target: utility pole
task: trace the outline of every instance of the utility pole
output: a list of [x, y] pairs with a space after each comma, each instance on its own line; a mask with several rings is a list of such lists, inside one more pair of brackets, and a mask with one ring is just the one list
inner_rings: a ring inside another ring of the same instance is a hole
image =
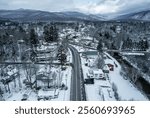
[[[22, 55], [22, 51], [21, 44], [25, 43], [24, 42], [23, 40], [19, 40], [18, 42], [19, 52], [19, 60], [21, 63], [22, 58], [21, 60]], [[20, 78], [21, 80], [20, 75], [20, 65], [18, 65], [18, 74], [19, 78], [18, 76], [19, 81], [18, 79], [19, 83], [19, 87], [21, 90], [22, 86], [21, 82]]]

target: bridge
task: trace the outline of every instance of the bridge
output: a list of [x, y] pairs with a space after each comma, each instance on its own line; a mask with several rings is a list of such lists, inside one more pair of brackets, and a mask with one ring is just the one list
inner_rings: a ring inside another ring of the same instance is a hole
[[[130, 55], [128, 54], [133, 55], [142, 55], [149, 54], [150, 52], [150, 50], [145, 51], [133, 50], [124, 50], [118, 49], [120, 50], [109, 49], [105, 49], [105, 48], [100, 51], [105, 52], [114, 52], [119, 53], [123, 55]], [[96, 47], [92, 47], [85, 45], [80, 44], [75, 42], [69, 42], [69, 44], [80, 46], [86, 48], [94, 50], [97, 50]]]

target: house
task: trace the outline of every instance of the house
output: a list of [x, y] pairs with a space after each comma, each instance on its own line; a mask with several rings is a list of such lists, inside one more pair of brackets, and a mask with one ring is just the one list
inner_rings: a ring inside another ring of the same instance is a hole
[[95, 59], [86, 59], [85, 63], [85, 67], [86, 66], [92, 67], [95, 63]]
[[114, 65], [110, 64], [107, 64], [109, 68], [110, 71], [114, 71]]
[[99, 86], [99, 95], [100, 95], [102, 100], [105, 101], [115, 101], [114, 94], [114, 93], [111, 87], [109, 86]]
[[121, 32], [121, 27], [119, 26], [116, 27], [116, 32], [119, 33]]
[[85, 51], [87, 52], [82, 52], [82, 56], [86, 58], [85, 65], [91, 67], [93, 66], [95, 62], [98, 55], [98, 51]]
[[114, 65], [115, 65], [114, 61], [110, 59], [106, 59], [105, 62], [105, 63], [109, 68], [110, 71], [114, 71]]
[[45, 100], [49, 100], [54, 98], [55, 96], [55, 91], [53, 90], [48, 89], [46, 90], [39, 90], [38, 93], [38, 101], [42, 99]]
[[109, 73], [110, 69], [108, 66], [109, 65], [105, 65], [103, 68], [103, 72], [105, 73]]
[[11, 66], [6, 66], [8, 67], [4, 68], [2, 75], [2, 80], [0, 81], [4, 84], [7, 84], [11, 82], [16, 78], [19, 76], [19, 72], [15, 67]]
[[56, 82], [58, 78], [57, 73], [54, 71], [50, 71], [49, 73], [47, 72], [38, 72], [38, 74], [36, 76], [36, 87], [39, 88], [40, 87], [41, 88], [45, 88], [49, 87], [60, 86], [56, 84], [59, 84], [57, 83]]
[[92, 70], [94, 69], [89, 69], [88, 74], [87, 72], [87, 77], [91, 79], [105, 79], [103, 71], [100, 69], [96, 69]]

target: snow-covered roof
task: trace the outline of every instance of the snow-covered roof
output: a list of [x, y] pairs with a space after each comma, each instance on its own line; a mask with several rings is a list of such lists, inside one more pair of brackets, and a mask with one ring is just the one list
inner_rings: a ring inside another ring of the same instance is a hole
[[100, 86], [101, 87], [105, 87], [110, 88], [111, 86], [111, 85], [108, 80], [94, 80], [96, 84]]
[[18, 71], [15, 67], [14, 69], [7, 72], [8, 75], [10, 76], [18, 72]]
[[105, 62], [105, 64], [110, 64], [114, 65], [114, 61], [110, 59], [106, 59]]
[[103, 68], [103, 70], [109, 70], [109, 68], [106, 64]]
[[104, 72], [100, 69], [94, 69], [93, 72], [95, 74], [99, 74]]
[[54, 90], [49, 90], [47, 91], [41, 90], [38, 91], [38, 96], [42, 96], [49, 97], [49, 96], [53, 97], [54, 95]]
[[110, 101], [115, 101], [115, 100], [112, 89], [110, 88], [101, 87], [101, 91], [102, 91], [104, 97], [104, 101], [109, 101], [112, 100]]
[[103, 73], [101, 69], [97, 69], [99, 70], [93, 70], [95, 74], [96, 73]]

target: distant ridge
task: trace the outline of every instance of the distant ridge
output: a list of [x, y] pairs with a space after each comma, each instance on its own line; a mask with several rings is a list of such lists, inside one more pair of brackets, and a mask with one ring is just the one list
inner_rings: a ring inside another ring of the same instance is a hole
[[16, 10], [0, 10], [0, 18], [9, 19], [9, 20], [22, 21], [80, 21], [84, 20], [93, 21], [105, 20], [104, 18], [99, 16], [93, 15], [88, 15], [83, 13], [77, 12], [50, 12], [37, 10], [23, 9], [18, 9]]
[[121, 15], [115, 18], [115, 20], [139, 20], [146, 21], [150, 21], [150, 10], [146, 10], [142, 11], [133, 13], [125, 14], [126, 15]]

